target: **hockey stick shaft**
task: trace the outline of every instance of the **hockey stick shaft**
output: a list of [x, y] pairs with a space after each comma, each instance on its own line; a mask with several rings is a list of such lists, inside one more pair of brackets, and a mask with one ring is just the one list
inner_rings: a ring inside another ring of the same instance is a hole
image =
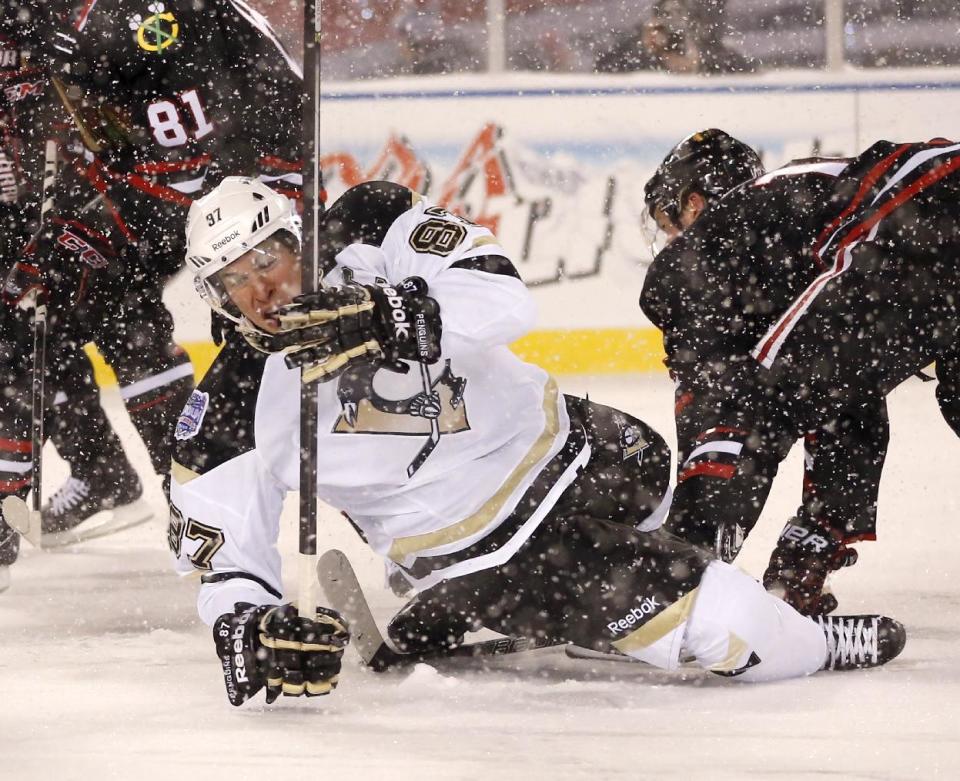
[[[36, 546], [41, 545], [42, 453], [45, 438], [44, 433], [47, 309], [38, 293], [35, 303], [33, 322], [33, 344], [31, 390], [31, 495], [29, 505], [17, 496], [5, 496], [1, 509], [5, 520], [23, 536]], [[44, 168], [38, 229], [42, 230], [53, 204], [59, 169], [59, 146], [57, 141], [51, 138], [46, 141], [44, 153]]]
[[[412, 477], [416, 473], [436, 447], [440, 438], [439, 417], [435, 417], [430, 420], [431, 433], [429, 438], [415, 456], [412, 462], [408, 465], [407, 472], [408, 477]], [[428, 397], [432, 394], [432, 382], [427, 365], [423, 361], [419, 361], [419, 367], [424, 394]]]
[[44, 441], [44, 384], [47, 314], [46, 305], [38, 303], [34, 310], [33, 333], [33, 371], [31, 387], [31, 403], [32, 413], [31, 436], [32, 469], [31, 478], [31, 510], [38, 515], [41, 509], [42, 465], [42, 452]]
[[[304, 0], [304, 61], [303, 142], [304, 170], [303, 195], [303, 248], [301, 258], [302, 289], [304, 293], [314, 293], [319, 285], [319, 241], [317, 225], [322, 203], [319, 195], [321, 187], [319, 166], [320, 98], [320, 0]], [[314, 565], [316, 555], [317, 511], [316, 473], [317, 469], [317, 415], [318, 387], [316, 383], [301, 383], [300, 404], [300, 429], [299, 580], [299, 611], [301, 615], [312, 616], [316, 603]]]
[[[42, 466], [42, 452], [44, 441], [44, 384], [46, 353], [47, 305], [38, 299], [35, 306], [33, 324], [33, 370], [31, 388], [31, 407], [32, 415], [31, 436], [32, 469], [31, 482], [31, 508], [33, 512], [39, 514], [41, 508]], [[45, 144], [44, 167], [40, 216], [40, 229], [45, 226], [48, 214], [52, 208], [59, 167], [59, 148], [56, 140], [48, 139]]]

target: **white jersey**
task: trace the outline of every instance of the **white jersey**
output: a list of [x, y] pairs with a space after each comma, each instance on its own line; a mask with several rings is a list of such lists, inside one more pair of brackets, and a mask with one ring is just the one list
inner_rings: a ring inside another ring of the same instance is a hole
[[[319, 386], [317, 489], [321, 499], [346, 513], [375, 551], [399, 564], [419, 587], [504, 563], [533, 532], [590, 455], [583, 435], [571, 438], [567, 409], [554, 381], [540, 368], [516, 358], [507, 345], [530, 330], [536, 318], [533, 299], [489, 231], [420, 201], [393, 221], [380, 243], [355, 243], [340, 252], [326, 282], [341, 285], [345, 274], [361, 285], [396, 284], [414, 275], [424, 279], [439, 306], [442, 323], [441, 360], [431, 365], [374, 363]], [[248, 355], [242, 345], [227, 349], [192, 397], [177, 427], [178, 450], [172, 470], [170, 542], [181, 574], [204, 570], [198, 609], [209, 624], [239, 601], [264, 604], [283, 600], [277, 544], [282, 498], [299, 483], [299, 370], [288, 370], [280, 354], [263, 359]], [[441, 407], [425, 415], [422, 404], [427, 384]]]

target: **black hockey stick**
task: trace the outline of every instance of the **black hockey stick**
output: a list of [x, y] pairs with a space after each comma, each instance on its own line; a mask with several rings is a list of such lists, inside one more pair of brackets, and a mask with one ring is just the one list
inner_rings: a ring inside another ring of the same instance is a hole
[[567, 644], [559, 641], [540, 638], [508, 637], [417, 653], [402, 653], [392, 648], [378, 628], [356, 575], [345, 554], [338, 550], [329, 550], [320, 557], [317, 567], [318, 578], [332, 607], [344, 615], [350, 624], [351, 644], [358, 652], [365, 665], [378, 672], [382, 672], [422, 662], [433, 662], [456, 658], [471, 658], [496, 656]]
[[[439, 417], [430, 418], [431, 433], [429, 437], [407, 468], [407, 477], [412, 477], [420, 468], [438, 444], [440, 438]], [[429, 398], [432, 393], [432, 382], [427, 365], [421, 360], [419, 366], [424, 393]]]
[[[303, 197], [303, 241], [301, 259], [302, 293], [309, 294], [315, 292], [319, 285], [319, 240], [317, 225], [323, 204], [320, 196], [321, 175], [319, 159], [320, 105], [320, 0], [304, 0], [304, 57], [303, 144], [304, 166]], [[317, 419], [318, 385], [301, 383], [300, 404], [299, 547], [300, 558], [298, 595], [300, 615], [311, 616], [317, 602], [314, 598], [315, 584], [313, 561], [316, 555], [317, 515], [317, 475]]]
[[[39, 547], [41, 543], [42, 526], [41, 521], [42, 451], [44, 443], [44, 384], [46, 353], [47, 305], [36, 295], [33, 324], [33, 361], [31, 391], [32, 433], [31, 452], [32, 465], [31, 478], [31, 502], [30, 507], [17, 496], [7, 496], [2, 505], [4, 520], [34, 545]], [[45, 149], [40, 225], [42, 230], [54, 199], [54, 193], [59, 171], [59, 147], [56, 140], [48, 138]]]

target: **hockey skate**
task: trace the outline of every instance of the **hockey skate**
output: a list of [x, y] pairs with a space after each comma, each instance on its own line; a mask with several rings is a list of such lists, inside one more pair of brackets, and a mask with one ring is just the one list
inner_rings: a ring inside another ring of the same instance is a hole
[[60, 547], [103, 536], [146, 522], [154, 514], [142, 497], [142, 485], [136, 473], [125, 470], [118, 474], [98, 474], [87, 480], [70, 476], [41, 510], [42, 526], [41, 546], [45, 548]]
[[904, 626], [892, 618], [876, 615], [854, 615], [850, 616], [817, 616], [816, 620], [824, 633], [827, 641], [827, 658], [821, 670], [848, 670], [875, 667], [885, 664], [898, 656], [904, 648], [906, 637]]

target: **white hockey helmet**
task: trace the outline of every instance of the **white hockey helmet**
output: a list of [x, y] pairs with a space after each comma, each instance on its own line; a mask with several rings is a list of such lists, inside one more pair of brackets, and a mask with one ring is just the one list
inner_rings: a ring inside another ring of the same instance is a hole
[[193, 272], [195, 286], [199, 294], [212, 308], [235, 322], [244, 325], [243, 318], [229, 308], [229, 298], [215, 278], [217, 273], [279, 231], [285, 231], [293, 236], [299, 247], [302, 243], [302, 224], [293, 202], [258, 180], [246, 177], [231, 176], [226, 178], [210, 193], [193, 202], [188, 213], [186, 231], [186, 265]]

